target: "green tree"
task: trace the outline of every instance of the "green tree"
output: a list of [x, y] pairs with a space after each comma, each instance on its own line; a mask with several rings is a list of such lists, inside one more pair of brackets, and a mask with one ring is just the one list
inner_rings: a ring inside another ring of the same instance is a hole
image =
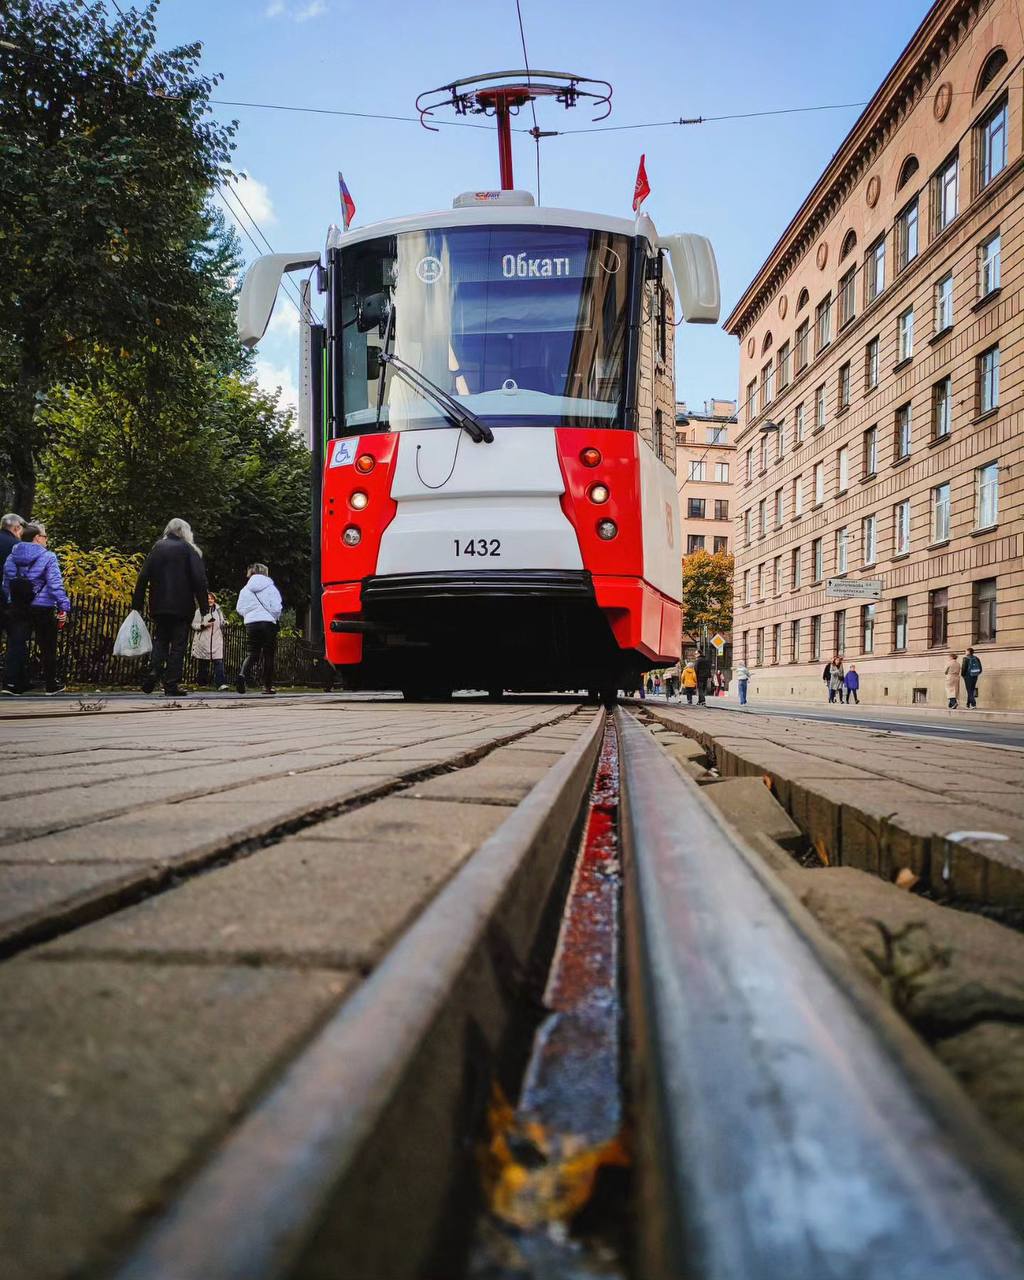
[[705, 626], [709, 632], [719, 631], [726, 633], [731, 630], [733, 619], [733, 591], [734, 557], [726, 552], [709, 553], [705, 551], [697, 551], [683, 558], [683, 585], [682, 610], [684, 631], [695, 639], [699, 638]]
[[44, 423], [54, 420], [42, 411], [52, 387], [108, 383], [114, 361], [142, 362], [143, 372], [131, 375], [156, 385], [167, 370], [181, 378], [193, 362], [212, 361], [225, 371], [240, 361], [230, 324], [230, 295], [209, 288], [225, 269], [225, 242], [216, 238], [208, 202], [210, 187], [227, 176], [235, 124], [223, 125], [210, 118], [209, 96], [219, 78], [198, 74], [199, 44], [164, 50], [156, 49], [156, 0], [111, 20], [105, 4], [87, 0], [6, 0], [0, 62], [0, 463], [11, 478], [6, 502], [28, 515], [33, 510], [37, 463], [45, 445]]

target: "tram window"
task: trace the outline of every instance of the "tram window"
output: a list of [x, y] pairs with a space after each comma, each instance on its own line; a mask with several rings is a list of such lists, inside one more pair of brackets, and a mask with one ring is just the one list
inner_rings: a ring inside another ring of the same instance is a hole
[[[395, 313], [393, 351], [491, 425], [614, 426], [622, 423], [631, 252], [628, 238], [579, 228], [516, 226], [430, 229], [362, 242], [342, 255], [341, 342], [344, 429], [363, 432], [377, 422], [377, 358], [368, 353], [381, 346], [386, 323], [371, 324], [380, 309], [374, 296], [383, 289]], [[402, 381], [388, 376], [380, 418], [381, 428], [395, 430], [433, 428], [447, 424], [441, 412]]]

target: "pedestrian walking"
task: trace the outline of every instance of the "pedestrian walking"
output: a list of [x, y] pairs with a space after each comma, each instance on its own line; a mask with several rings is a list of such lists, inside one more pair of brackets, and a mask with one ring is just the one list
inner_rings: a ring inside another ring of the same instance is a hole
[[949, 660], [944, 670], [945, 691], [948, 701], [948, 709], [958, 709], [959, 690], [961, 674], [961, 667], [956, 652], [949, 654]]
[[679, 670], [678, 663], [666, 672], [665, 677], [665, 691], [666, 701], [670, 701], [676, 694], [678, 690]]
[[208, 607], [209, 593], [206, 572], [189, 523], [178, 517], [168, 522], [163, 535], [154, 545], [140, 571], [133, 594], [132, 607], [141, 613], [144, 607], [148, 587], [149, 609], [153, 624], [153, 643], [150, 666], [141, 683], [142, 690], [148, 694], [162, 680], [165, 697], [182, 697], [188, 694], [180, 685], [191, 621], [197, 608], [202, 611]]
[[822, 677], [825, 687], [825, 691], [829, 702], [833, 701], [830, 695], [830, 683], [832, 671], [832, 661], [830, 660], [825, 663]]
[[844, 679], [845, 702], [848, 704], [852, 697], [855, 704], [859, 705], [859, 676], [855, 666], [852, 662], [845, 674]]
[[842, 656], [836, 654], [827, 668], [828, 674], [828, 703], [842, 702], [845, 675]]
[[34, 635], [40, 654], [44, 677], [44, 692], [48, 697], [63, 690], [57, 676], [57, 645], [59, 631], [65, 624], [70, 608], [57, 557], [47, 546], [48, 538], [45, 526], [40, 523], [23, 524], [21, 539], [10, 549], [3, 566], [3, 594], [7, 604], [8, 651], [3, 693], [16, 696], [29, 691], [29, 643]]
[[702, 706], [706, 705], [706, 697], [711, 671], [710, 662], [707, 656], [702, 650], [698, 650], [695, 661], [695, 668], [697, 679], [698, 705]]
[[[22, 517], [14, 513], [6, 513], [0, 521], [0, 582], [2, 582], [2, 572], [8, 556], [13, 547], [21, 540], [22, 532], [25, 522]], [[2, 589], [0, 589], [0, 640], [2, 640], [7, 630], [8, 608]]]
[[248, 653], [236, 680], [236, 689], [241, 695], [246, 692], [247, 682], [257, 665], [262, 663], [263, 691], [265, 695], [274, 695], [273, 681], [278, 625], [283, 606], [280, 594], [270, 575], [266, 564], [254, 563], [247, 568], [247, 581], [239, 595], [235, 608], [245, 621]]
[[725, 696], [727, 687], [724, 672], [719, 668], [715, 674], [715, 687], [716, 696]]
[[961, 676], [964, 682], [966, 693], [966, 708], [977, 708], [977, 682], [983, 670], [982, 664], [972, 647], [968, 647], [961, 664]]
[[686, 697], [688, 705], [692, 705], [694, 695], [697, 690], [697, 676], [693, 661], [688, 661], [683, 669], [681, 679], [682, 690]]
[[741, 662], [736, 669], [739, 697], [739, 703], [742, 707], [747, 704], [747, 694], [750, 677], [749, 669], [745, 663]]
[[208, 608], [205, 613], [197, 609], [192, 620], [193, 639], [192, 646], [192, 655], [196, 662], [198, 680], [201, 685], [214, 685], [220, 690], [228, 690], [224, 666], [224, 615], [218, 604], [216, 595], [211, 590], [208, 594]]

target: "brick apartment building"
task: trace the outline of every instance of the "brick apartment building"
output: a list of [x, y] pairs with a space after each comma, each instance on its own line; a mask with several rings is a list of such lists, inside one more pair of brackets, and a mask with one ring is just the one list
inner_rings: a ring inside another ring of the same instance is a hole
[[[872, 703], [944, 705], [941, 673], [949, 655], [973, 644], [984, 665], [980, 703], [990, 707], [1024, 707], [1024, 291], [1024, 82], [1022, 29], [1012, 0], [937, 0], [724, 325], [740, 342], [741, 417], [737, 435], [735, 637], [752, 670], [752, 693], [767, 698], [822, 698], [821, 667], [837, 650], [859, 667], [862, 699]], [[840, 579], [833, 592], [881, 582], [880, 597], [840, 598], [826, 592], [827, 579]]]

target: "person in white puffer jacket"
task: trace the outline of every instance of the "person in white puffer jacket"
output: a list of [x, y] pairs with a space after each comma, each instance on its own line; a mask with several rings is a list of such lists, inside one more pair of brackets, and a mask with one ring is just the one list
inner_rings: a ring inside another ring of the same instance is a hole
[[243, 619], [246, 627], [248, 653], [236, 680], [236, 689], [241, 695], [246, 692], [248, 678], [262, 658], [263, 691], [266, 696], [277, 693], [273, 686], [274, 664], [279, 619], [283, 608], [281, 595], [269, 574], [266, 564], [256, 563], [248, 566], [246, 583], [239, 595], [235, 609]]

